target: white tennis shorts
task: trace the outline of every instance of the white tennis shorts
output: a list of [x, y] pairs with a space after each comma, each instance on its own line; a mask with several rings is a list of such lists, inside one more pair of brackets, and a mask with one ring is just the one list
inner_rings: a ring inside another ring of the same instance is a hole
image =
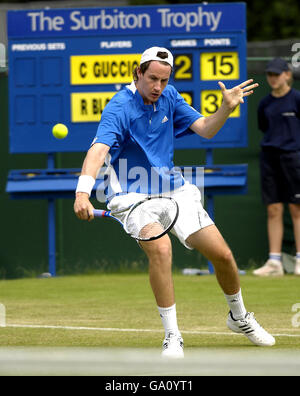
[[[170, 192], [161, 195], [172, 197], [178, 203], [179, 209], [179, 213], [178, 218], [171, 232], [172, 234], [176, 236], [185, 247], [191, 250], [193, 249], [186, 243], [186, 239], [195, 232], [201, 229], [214, 224], [214, 223], [203, 207], [201, 201], [201, 194], [199, 189], [194, 185], [186, 181], [182, 187]], [[108, 204], [108, 210], [115, 211], [121, 210], [146, 198], [149, 195], [132, 192], [124, 195], [115, 196]], [[121, 212], [123, 213], [113, 215], [123, 221], [127, 212]]]

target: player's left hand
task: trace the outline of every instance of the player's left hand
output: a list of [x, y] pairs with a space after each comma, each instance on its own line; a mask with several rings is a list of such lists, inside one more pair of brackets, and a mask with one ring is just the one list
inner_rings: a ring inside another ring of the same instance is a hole
[[244, 103], [244, 99], [243, 98], [253, 94], [255, 88], [260, 84], [256, 83], [252, 84], [254, 79], [250, 79], [228, 90], [223, 82], [217, 82], [220, 87], [222, 92], [223, 98], [223, 104], [231, 111], [233, 111], [239, 104]]

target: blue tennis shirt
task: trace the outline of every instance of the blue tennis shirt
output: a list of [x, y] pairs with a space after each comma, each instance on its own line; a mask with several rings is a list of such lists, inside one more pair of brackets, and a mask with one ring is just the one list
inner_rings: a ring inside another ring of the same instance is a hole
[[182, 97], [173, 86], [167, 85], [157, 102], [151, 105], [145, 105], [142, 98], [133, 82], [116, 94], [105, 107], [101, 117], [96, 136], [92, 144], [101, 143], [107, 144], [111, 148], [104, 162], [107, 166], [106, 179], [106, 196], [110, 198], [116, 194], [134, 192], [149, 194], [157, 194], [174, 190], [184, 184], [184, 180], [179, 169], [174, 167], [173, 159], [175, 138], [193, 133], [189, 128], [202, 115], [190, 106]]

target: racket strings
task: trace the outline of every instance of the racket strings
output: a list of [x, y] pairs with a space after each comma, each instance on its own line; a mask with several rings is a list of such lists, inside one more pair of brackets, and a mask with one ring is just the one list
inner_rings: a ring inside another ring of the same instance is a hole
[[125, 227], [128, 233], [133, 237], [140, 240], [145, 240], [154, 239], [165, 233], [165, 232], [171, 228], [176, 218], [177, 218], [178, 210], [176, 202], [167, 198], [153, 198], [136, 205], [130, 212], [127, 217], [125, 223]]

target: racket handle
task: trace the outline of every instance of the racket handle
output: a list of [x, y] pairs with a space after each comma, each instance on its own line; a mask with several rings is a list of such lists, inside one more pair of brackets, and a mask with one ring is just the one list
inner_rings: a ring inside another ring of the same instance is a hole
[[96, 210], [93, 210], [94, 216], [97, 217], [104, 217], [107, 212], [108, 211], [98, 209], [94, 209]]

